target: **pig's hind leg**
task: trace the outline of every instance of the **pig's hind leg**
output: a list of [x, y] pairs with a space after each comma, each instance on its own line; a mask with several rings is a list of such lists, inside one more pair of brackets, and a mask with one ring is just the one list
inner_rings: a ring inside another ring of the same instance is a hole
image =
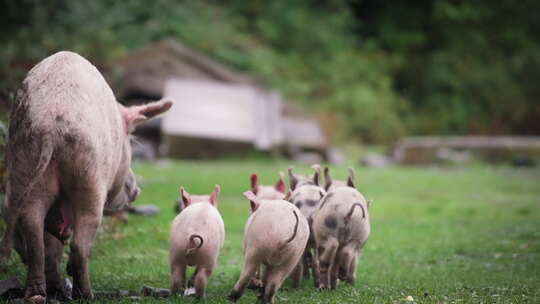
[[267, 266], [263, 285], [264, 283], [263, 294], [261, 300], [260, 298], [262, 304], [268, 304], [273, 303], [274, 296], [281, 286], [286, 278], [289, 276], [296, 266], [302, 264], [301, 260], [292, 259], [286, 263], [278, 266]]
[[187, 266], [183, 263], [173, 262], [171, 265], [171, 295], [183, 295], [185, 290], [185, 286], [186, 270]]
[[319, 288], [330, 288], [331, 274], [334, 267], [335, 261], [336, 256], [339, 244], [336, 238], [328, 238], [324, 243], [320, 244], [317, 250], [318, 262], [319, 262], [320, 284]]
[[[24, 247], [26, 255], [25, 260], [27, 267], [27, 275], [25, 296], [27, 303], [44, 303], [46, 298], [45, 261], [44, 230], [44, 225], [45, 217], [54, 200], [55, 194], [57, 191], [55, 185], [45, 185], [38, 183], [34, 189], [39, 189], [40, 194], [35, 194], [39, 191], [32, 191], [26, 198], [25, 201], [17, 202], [22, 204], [21, 212], [18, 220], [17, 227], [18, 231], [24, 239]], [[50, 183], [54, 183], [54, 179], [50, 179]]]
[[207, 266], [198, 266], [196, 272], [196, 274], [194, 280], [194, 285], [196, 292], [196, 298], [199, 299], [206, 299], [206, 288], [208, 281], [208, 279], [212, 273], [213, 265], [209, 265]]
[[259, 266], [259, 263], [254, 263], [253, 260], [246, 256], [245, 264], [239, 279], [230, 293], [228, 297], [229, 300], [235, 302], [241, 297], [243, 293], [245, 288], [251, 279], [254, 275]]
[[20, 231], [24, 236], [26, 251], [27, 275], [25, 297], [29, 303], [44, 303], [46, 295], [45, 266], [44, 230], [44, 221], [45, 213], [40, 205], [35, 207], [31, 215], [21, 214], [19, 219]]
[[62, 258], [64, 245], [58, 239], [46, 231], [44, 236], [45, 246], [45, 275], [48, 295], [62, 301], [71, 300], [71, 290], [65, 286], [65, 283], [62, 278], [59, 267]]
[[70, 254], [69, 263], [73, 280], [73, 298], [93, 299], [93, 295], [90, 284], [88, 259], [91, 251], [92, 245], [102, 218], [103, 208], [106, 196], [104, 192], [97, 191], [92, 189], [87, 189], [87, 191], [75, 191], [69, 195], [69, 200], [72, 204], [74, 220], [73, 237], [70, 246]]
[[309, 268], [304, 268], [305, 266], [305, 257], [302, 257], [293, 271], [291, 276], [292, 280], [292, 287], [295, 288], [299, 288], [303, 277], [304, 271], [309, 272]]

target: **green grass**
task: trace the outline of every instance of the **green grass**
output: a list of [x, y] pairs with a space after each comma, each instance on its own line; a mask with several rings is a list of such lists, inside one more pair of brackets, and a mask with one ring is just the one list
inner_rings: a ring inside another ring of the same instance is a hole
[[[406, 303], [405, 298], [410, 295], [418, 303], [540, 303], [540, 171], [476, 165], [468, 168], [401, 168], [373, 169], [357, 168], [357, 179], [359, 187], [366, 197], [374, 201], [370, 210], [372, 233], [358, 267], [358, 280], [354, 288], [341, 283], [335, 291], [316, 292], [310, 279], [299, 290], [293, 290], [287, 281], [277, 295], [277, 303]], [[139, 204], [158, 204], [161, 208], [160, 215], [153, 217], [130, 216], [128, 224], [117, 227], [115, 231], [101, 232], [95, 244], [91, 261], [91, 275], [94, 291], [124, 289], [137, 292], [145, 285], [168, 288], [169, 284], [168, 251], [168, 236], [170, 224], [173, 218], [173, 203], [177, 198], [179, 186], [183, 185], [192, 194], [209, 193], [217, 182], [222, 185], [222, 193], [218, 205], [224, 219], [226, 228], [226, 240], [219, 259], [219, 264], [210, 280], [207, 303], [227, 303], [226, 296], [238, 277], [243, 263], [242, 246], [243, 228], [248, 212], [248, 203], [240, 194], [248, 188], [248, 175], [253, 172], [259, 172], [263, 183], [275, 183], [279, 169], [284, 171], [289, 163], [271, 160], [221, 161], [140, 163], [135, 165], [135, 172], [140, 175], [143, 189]], [[7, 272], [0, 274], [0, 279], [16, 276], [24, 280], [23, 268], [18, 259]], [[181, 302], [194, 303], [193, 299], [149, 299], [141, 302]], [[247, 291], [239, 303], [253, 303], [256, 299], [254, 291]], [[342, 168], [334, 168], [334, 178], [343, 178], [347, 172]], [[308, 172], [308, 167], [298, 167], [298, 172]]]

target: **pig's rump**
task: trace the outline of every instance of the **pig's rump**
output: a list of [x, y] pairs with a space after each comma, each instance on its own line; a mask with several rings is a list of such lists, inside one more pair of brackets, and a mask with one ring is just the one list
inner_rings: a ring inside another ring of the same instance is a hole
[[352, 188], [348, 187], [342, 187], [332, 191], [327, 196], [331, 197], [324, 202], [314, 219], [313, 226], [316, 231], [316, 235], [336, 238], [341, 245], [352, 241], [364, 243], [369, 235], [370, 231], [369, 217], [367, 203], [363, 195]]
[[[298, 209], [287, 203], [279, 203], [282, 201], [268, 201], [263, 203], [250, 219], [248, 225], [246, 225], [244, 247], [246, 259], [253, 259], [259, 261], [263, 264], [277, 266], [288, 262], [294, 257], [299, 256], [298, 252], [303, 251], [309, 234], [307, 222]], [[297, 212], [299, 224], [295, 237], [290, 243], [286, 243], [295, 233], [296, 218], [293, 211]]]
[[18, 132], [10, 132], [10, 146], [20, 151], [9, 151], [10, 163], [18, 163], [18, 167], [11, 170], [19, 184], [25, 179], [39, 178], [30, 173], [36, 168], [29, 166], [19, 166], [25, 163], [40, 162], [44, 149], [49, 148], [46, 153], [54, 153], [47, 170], [60, 170], [53, 175], [67, 187], [75, 187], [72, 183], [101, 185], [106, 190], [111, 187], [113, 173], [118, 170], [121, 154], [117, 146], [120, 142], [125, 130], [115, 97], [98, 70], [85, 59], [74, 53], [60, 52], [44, 60], [30, 71], [18, 93], [17, 102], [11, 115], [10, 128], [19, 129]]
[[[10, 135], [6, 153], [6, 162], [8, 169], [7, 198], [8, 209], [11, 214], [8, 223], [16, 223], [20, 208], [25, 208], [26, 201], [30, 198], [34, 200], [38, 197], [45, 201], [53, 197], [56, 206], [50, 210], [45, 229], [62, 240], [68, 237], [68, 227], [71, 223], [71, 210], [63, 205], [67, 202], [78, 198], [65, 196], [74, 192], [63, 189], [87, 191], [92, 190], [103, 195], [112, 187], [114, 172], [118, 171], [121, 155], [118, 147], [125, 130], [116, 100], [111, 90], [97, 69], [85, 59], [76, 54], [68, 52], [60, 52], [42, 61], [29, 72], [17, 94], [10, 116]], [[100, 189], [89, 189], [89, 185]], [[4, 242], [10, 242], [9, 235]]]
[[[224, 237], [224, 224], [218, 211], [208, 203], [196, 203], [184, 209], [174, 220], [171, 229], [170, 240], [171, 252], [170, 256], [171, 262], [175, 261], [185, 263], [189, 265], [200, 265], [212, 260], [214, 263], [217, 258], [219, 251], [223, 245]], [[188, 254], [190, 250], [198, 247], [200, 243], [200, 239], [195, 240], [191, 237], [195, 235], [202, 238], [202, 245], [197, 250], [191, 250], [192, 254]]]

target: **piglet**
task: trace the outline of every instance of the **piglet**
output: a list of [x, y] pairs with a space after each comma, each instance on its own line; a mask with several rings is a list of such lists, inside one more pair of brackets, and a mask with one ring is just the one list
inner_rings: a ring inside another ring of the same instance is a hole
[[251, 187], [251, 191], [261, 200], [279, 200], [284, 198], [286, 190], [286, 185], [284, 181], [283, 173], [280, 171], [280, 177], [275, 185], [260, 185], [259, 183], [257, 174], [252, 174], [250, 177]]
[[196, 266], [196, 269], [188, 285], [194, 285], [196, 292], [196, 298], [201, 299], [207, 298], [205, 290], [207, 285], [208, 279], [216, 265], [219, 252], [223, 245], [224, 241], [224, 224], [220, 214], [216, 207], [218, 198], [220, 191], [220, 186], [216, 185], [212, 193], [208, 197], [204, 196], [191, 197], [183, 187], [180, 190], [182, 202], [186, 207], [173, 221], [170, 236], [170, 257], [171, 279], [171, 292], [173, 295], [178, 293], [183, 294], [185, 290], [186, 284], [185, 279], [187, 266]]
[[317, 255], [320, 272], [320, 288], [335, 288], [338, 278], [353, 285], [356, 278], [356, 270], [359, 256], [368, 239], [370, 232], [370, 224], [368, 210], [368, 203], [362, 194], [352, 187], [339, 187], [328, 192], [321, 202], [320, 208], [314, 218], [312, 226], [317, 246]]
[[[289, 179], [292, 192], [288, 193], [285, 199], [295, 205], [307, 219], [311, 229], [313, 218], [319, 208], [320, 201], [326, 193], [323, 188], [319, 187], [320, 181], [320, 166], [316, 164], [312, 166], [315, 171], [312, 177], [306, 177], [292, 173], [292, 168], [289, 168]], [[315, 240], [311, 232], [302, 260], [292, 274], [293, 288], [299, 287], [303, 276], [309, 277], [310, 268], [314, 279], [315, 286], [319, 287], [319, 274], [317, 261], [313, 259], [312, 251], [315, 251]]]
[[[260, 200], [279, 200], [284, 199], [286, 190], [286, 185], [284, 181], [284, 177], [282, 172], [279, 172], [280, 177], [277, 182], [273, 185], [260, 185], [258, 176], [255, 173], [250, 176], [251, 190]], [[261, 267], [259, 267], [256, 272], [254, 277], [249, 284], [247, 288], [253, 289], [257, 289], [262, 287], [261, 274]]]
[[272, 303], [275, 294], [285, 280], [300, 260], [309, 236], [309, 227], [307, 221], [298, 208], [284, 200], [261, 200], [250, 191], [243, 193], [250, 202], [251, 210], [245, 229], [244, 248], [245, 264], [239, 279], [235, 285], [228, 298], [234, 302], [240, 298], [246, 286], [260, 265], [264, 265], [263, 286], [260, 299], [263, 303]]

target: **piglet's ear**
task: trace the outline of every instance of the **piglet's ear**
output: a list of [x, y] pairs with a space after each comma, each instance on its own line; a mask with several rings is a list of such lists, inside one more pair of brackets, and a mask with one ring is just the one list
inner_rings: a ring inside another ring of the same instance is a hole
[[257, 194], [258, 190], [258, 177], [255, 173], [250, 176], [251, 187], [251, 191], [255, 194]]
[[276, 183], [274, 187], [276, 190], [282, 193], [285, 193], [286, 189], [286, 186], [284, 180], [283, 172], [280, 172], [280, 178]]
[[291, 193], [292, 195], [291, 191], [288, 191], [284, 198], [285, 201], [290, 201], [291, 197]]
[[313, 183], [317, 186], [321, 185], [320, 184], [321, 168], [322, 167], [318, 164], [315, 164], [311, 167], [313, 168], [315, 172], [313, 176]]
[[352, 167], [348, 167], [349, 175], [347, 181], [347, 186], [354, 188], [356, 188], [355, 173], [354, 169]]
[[181, 199], [185, 207], [189, 206], [191, 203], [191, 199], [189, 193], [183, 188], [185, 187], [181, 187], [180, 191]]
[[155, 117], [169, 110], [172, 106], [172, 101], [167, 99], [163, 99], [155, 102], [153, 102], [143, 105], [127, 107], [122, 106], [120, 107], [122, 116], [124, 121], [126, 133], [130, 133], [134, 130], [135, 126], [145, 121]]
[[247, 191], [242, 194], [250, 201], [250, 207], [252, 212], [253, 212], [258, 208], [260, 203], [259, 200], [255, 194], [251, 191]]
[[298, 179], [294, 173], [293, 172], [293, 167], [289, 167], [288, 170], [288, 174], [289, 178], [290, 188], [291, 190], [295, 190], [296, 186], [298, 183]]
[[326, 191], [329, 189], [332, 183], [333, 182], [329, 172], [329, 168], [325, 166], [324, 171], [325, 187], [324, 187]]
[[215, 206], [217, 205], [218, 197], [219, 199], [220, 190], [220, 186], [216, 184], [214, 189], [210, 196], [210, 198], [209, 200], [212, 205]]

